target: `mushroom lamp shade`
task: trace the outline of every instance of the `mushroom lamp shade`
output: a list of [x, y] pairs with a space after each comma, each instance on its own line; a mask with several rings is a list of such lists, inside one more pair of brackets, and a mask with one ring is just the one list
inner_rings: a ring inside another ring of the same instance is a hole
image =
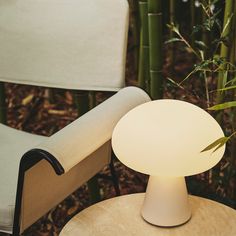
[[191, 216], [191, 211], [189, 207], [187, 191], [184, 176], [194, 175], [205, 171], [211, 168], [218, 163], [224, 154], [225, 146], [223, 146], [214, 152], [212, 150], [200, 152], [214, 141], [224, 136], [224, 134], [221, 128], [214, 118], [202, 109], [190, 103], [182, 101], [169, 99], [161, 99], [143, 104], [128, 112], [117, 124], [113, 132], [112, 139], [113, 150], [120, 161], [129, 167], [137, 171], [150, 175], [150, 176], [141, 213], [144, 219], [152, 224], [167, 227], [180, 225], [188, 221]]

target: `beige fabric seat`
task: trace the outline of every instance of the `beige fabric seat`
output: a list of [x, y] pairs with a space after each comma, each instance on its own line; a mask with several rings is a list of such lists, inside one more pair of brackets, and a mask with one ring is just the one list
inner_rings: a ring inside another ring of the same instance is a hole
[[20, 160], [24, 153], [29, 150], [36, 145], [45, 140], [47, 140], [47, 138], [39, 135], [35, 135], [13, 129], [1, 124], [0, 125], [0, 179], [0, 229], [10, 232], [12, 231], [14, 211], [15, 207], [16, 189], [17, 186], [18, 172]]

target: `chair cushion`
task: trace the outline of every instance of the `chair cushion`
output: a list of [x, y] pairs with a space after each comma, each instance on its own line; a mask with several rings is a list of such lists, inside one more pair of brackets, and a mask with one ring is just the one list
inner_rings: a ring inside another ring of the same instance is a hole
[[0, 124], [0, 231], [9, 232], [11, 233], [13, 224], [14, 211], [16, 194], [17, 183], [18, 175], [18, 171], [20, 160], [23, 154], [31, 148], [48, 138], [38, 135], [30, 134], [22, 131], [16, 130], [7, 126]]

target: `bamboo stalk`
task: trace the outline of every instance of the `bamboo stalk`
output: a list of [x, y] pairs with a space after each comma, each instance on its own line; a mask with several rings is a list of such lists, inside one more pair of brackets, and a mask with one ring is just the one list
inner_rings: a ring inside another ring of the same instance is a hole
[[[220, 36], [223, 37], [230, 36], [229, 43], [228, 47], [222, 43], [220, 49], [220, 56], [226, 59], [227, 62], [235, 63], [235, 54], [231, 52], [234, 50], [235, 46], [236, 20], [235, 16], [230, 21], [229, 21], [233, 11], [234, 11], [234, 15], [236, 14], [236, 5], [234, 0], [226, 0], [225, 3], [224, 18], [223, 27], [223, 31]], [[229, 166], [225, 176], [224, 177], [226, 187], [227, 191], [232, 190], [232, 186], [230, 186], [231, 181], [232, 183], [232, 178], [234, 178], [234, 172], [236, 164], [235, 158], [236, 150], [236, 140], [233, 136], [230, 143], [230, 147], [231, 155], [228, 160]], [[223, 78], [229, 73], [225, 74], [230, 68], [223, 65], [220, 67], [220, 71], [218, 75], [217, 90], [223, 89], [228, 78]], [[233, 132], [235, 131], [236, 113], [236, 109], [232, 107], [232, 113], [230, 114], [231, 120], [231, 125]], [[225, 95], [222, 90], [217, 92], [216, 103], [224, 103]], [[216, 119], [219, 123], [223, 125], [222, 112], [219, 112], [216, 117]], [[213, 172], [213, 178], [219, 177], [220, 169], [216, 167]], [[230, 196], [233, 197], [235, 196]]]
[[[174, 0], [170, 0], [170, 13], [169, 11], [170, 18], [170, 22], [171, 24], [174, 23], [175, 19], [175, 5], [176, 1]], [[174, 52], [174, 44], [172, 43], [169, 45], [171, 46], [170, 49], [170, 61], [171, 69], [173, 72], [173, 67], [175, 62], [174, 57], [175, 53]], [[173, 30], [170, 29], [170, 39], [173, 38], [174, 38], [174, 34]]]
[[98, 202], [101, 201], [100, 189], [98, 184], [98, 180], [97, 176], [92, 177], [89, 181], [88, 179], [87, 185], [89, 194], [90, 204], [93, 204]]
[[[228, 189], [232, 188], [230, 185], [230, 184], [234, 178], [234, 173], [236, 165], [236, 158], [235, 160], [236, 152], [236, 138], [235, 136], [231, 139], [230, 148], [231, 152], [229, 169], [226, 183], [228, 183], [227, 186]], [[234, 0], [233, 5], [233, 16], [232, 20], [231, 37], [232, 43], [230, 53], [230, 63], [236, 66], [236, 40], [235, 36], [236, 32], [236, 3]], [[232, 119], [231, 124], [232, 122], [232, 129], [234, 133], [236, 130], [236, 108], [232, 108]], [[236, 100], [236, 90], [234, 90], [233, 93], [233, 99]], [[236, 72], [235, 71], [232, 75], [232, 79], [233, 78], [236, 76]], [[235, 191], [231, 191], [233, 192], [233, 194], [232, 198], [235, 198]], [[236, 85], [235, 81], [234, 84], [235, 85]]]
[[[170, 0], [166, 0], [168, 1], [162, 1], [162, 10], [163, 16], [162, 21], [163, 19], [163, 25], [166, 26], [166, 24], [168, 24], [170, 20]], [[163, 35], [167, 35], [169, 31], [169, 28], [168, 27], [163, 27]], [[175, 15], [174, 16], [175, 18]]]
[[[196, 9], [195, 4], [195, 0], [191, 0], [190, 3], [191, 20], [191, 28], [193, 31], [195, 24], [196, 26], [196, 21], [195, 16], [196, 18], [195, 9]], [[195, 37], [193, 34], [191, 38], [192, 45], [194, 48]]]
[[[236, 32], [236, 3], [234, 0], [233, 2], [233, 15], [231, 29], [232, 27], [231, 32], [231, 36], [230, 40], [232, 43], [230, 53], [230, 60], [231, 64], [235, 65], [236, 67], [236, 36], [235, 38]], [[236, 73], [234, 73], [233, 77], [236, 76]]]
[[[175, 0], [170, 0], [170, 10], [169, 14], [170, 18], [170, 23], [174, 23], [175, 19], [175, 2], [176, 4]], [[173, 38], [174, 37], [174, 33], [171, 29], [170, 31], [170, 38]]]
[[134, 58], [134, 69], [136, 73], [138, 71], [139, 57], [139, 53], [140, 35], [140, 30], [139, 13], [139, 4], [137, 0], [129, 0], [130, 10], [130, 26], [133, 38], [133, 42]]
[[75, 104], [77, 108], [78, 114], [80, 116], [81, 116], [87, 112], [89, 111], [89, 93], [87, 92], [81, 92], [75, 91], [74, 96]]
[[[78, 111], [79, 116], [81, 116], [87, 112], [94, 107], [95, 103], [95, 98], [94, 93], [85, 92], [81, 92], [75, 91], [74, 95], [75, 101], [76, 106]], [[98, 186], [98, 180], [96, 176], [94, 176], [87, 182], [88, 190], [89, 191], [90, 203], [93, 204], [101, 200], [99, 184]]]
[[140, 18], [141, 27], [140, 34], [140, 47], [139, 64], [138, 83], [139, 87], [146, 89], [147, 91], [149, 90], [148, 86], [149, 82], [149, 45], [148, 26], [148, 9], [147, 0], [146, 2], [142, 1], [139, 2]]
[[[235, 66], [236, 66], [236, 36], [235, 38], [236, 32], [236, 3], [234, 0], [233, 3], [233, 7], [232, 5], [233, 11], [233, 15], [231, 27], [231, 37], [230, 41], [232, 42], [231, 47], [231, 49], [229, 53], [230, 55], [230, 63]], [[235, 131], [236, 129], [236, 108], [233, 108], [233, 131]], [[234, 100], [236, 100], [236, 90], [233, 91]], [[236, 147], [234, 147], [232, 154], [235, 155], [236, 151]], [[236, 77], [236, 72], [234, 71], [232, 75], [232, 78]], [[234, 136], [234, 144], [236, 144], [236, 139]], [[236, 82], [234, 82], [234, 85], [236, 85]], [[235, 164], [236, 166], [236, 162], [235, 160]]]
[[[228, 20], [233, 12], [233, 4], [234, 0], [228, 0], [226, 1], [225, 2], [224, 20], [224, 24], [223, 22], [224, 27], [225, 27]], [[220, 55], [225, 58], [229, 61], [229, 47], [228, 47], [222, 43], [221, 46]], [[232, 20], [221, 36], [224, 37], [229, 36], [232, 29]]]
[[[228, 0], [226, 1], [225, 2], [224, 21], [223, 28], [225, 27], [229, 19], [229, 18], [233, 11], [233, 0]], [[229, 48], [231, 47], [227, 47], [223, 44], [221, 44], [220, 52], [220, 56], [226, 58], [227, 61], [229, 61], [230, 57], [229, 52]], [[218, 90], [221, 89], [224, 87], [224, 78], [223, 73], [225, 73], [221, 71], [218, 76], [217, 87]], [[223, 34], [222, 33], [222, 37], [229, 35], [232, 29], [232, 20], [228, 25]], [[220, 91], [218, 91], [217, 94], [216, 101], [217, 103], [221, 103], [223, 101], [224, 97], [224, 93]], [[226, 68], [224, 67], [220, 68], [223, 70]]]
[[[209, 59], [209, 58], [211, 55], [209, 49], [210, 48], [212, 47], [209, 47], [211, 41], [210, 40], [210, 32], [208, 32], [205, 28], [202, 33], [202, 39], [201, 39], [208, 48], [205, 48], [204, 53], [204, 57], [205, 59]], [[208, 17], [205, 11], [202, 8], [201, 14], [202, 12], [202, 20], [201, 24], [204, 25], [204, 24], [207, 20]], [[203, 5], [205, 6], [208, 4], [206, 3]]]
[[5, 96], [5, 92], [4, 85], [1, 81], [0, 83], [0, 123], [6, 124], [6, 109]]
[[150, 76], [151, 88], [150, 93], [153, 99], [157, 99], [162, 98], [163, 94], [163, 87], [162, 66], [162, 49], [163, 45], [162, 38], [162, 23], [161, 0], [148, 0], [148, 14], [149, 36], [149, 47], [150, 51], [149, 55], [150, 61]]

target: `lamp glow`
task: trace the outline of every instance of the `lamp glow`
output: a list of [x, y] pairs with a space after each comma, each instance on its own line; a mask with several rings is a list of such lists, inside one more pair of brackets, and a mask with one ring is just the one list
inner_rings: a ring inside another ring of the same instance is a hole
[[153, 224], [161, 226], [174, 226], [182, 224], [188, 221], [191, 216], [191, 212], [188, 203], [187, 191], [184, 176], [194, 175], [205, 171], [211, 168], [219, 162], [223, 155], [225, 149], [225, 145], [214, 152], [210, 151], [200, 152], [208, 145], [224, 135], [223, 131], [214, 118], [202, 109], [192, 104], [178, 100], [162, 99], [143, 104], [135, 108], [129, 112], [119, 121], [114, 130], [112, 138], [112, 144], [114, 152], [121, 162], [133, 169], [140, 172], [151, 175], [149, 180], [142, 211], [142, 215], [145, 220]]

